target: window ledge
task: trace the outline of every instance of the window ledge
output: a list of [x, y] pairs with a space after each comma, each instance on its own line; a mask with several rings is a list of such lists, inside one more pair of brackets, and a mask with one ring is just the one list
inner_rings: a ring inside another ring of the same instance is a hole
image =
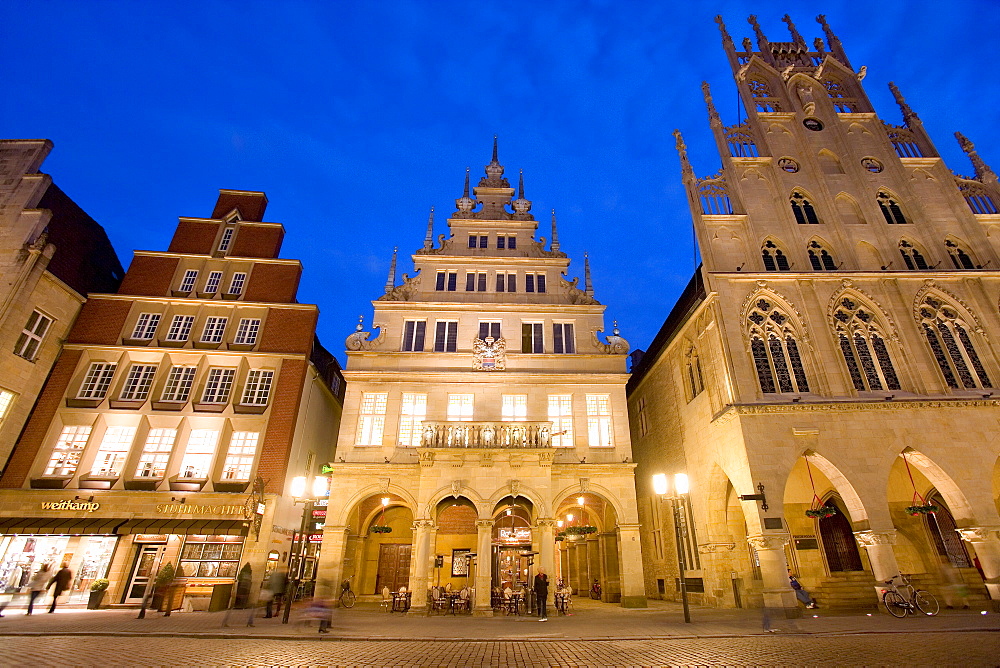
[[181, 410], [189, 403], [186, 401], [163, 401], [153, 402], [152, 406], [154, 410], [160, 410], [177, 411]]
[[206, 299], [206, 300], [215, 298], [218, 294], [218, 292], [198, 292], [196, 294], [199, 299]]
[[171, 291], [171, 297], [188, 297], [191, 293], [191, 291], [186, 291], [175, 290]]
[[70, 408], [97, 408], [102, 402], [104, 398], [98, 399], [66, 398], [66, 406]]
[[247, 481], [217, 481], [213, 483], [213, 489], [217, 492], [240, 493], [244, 492], [251, 482]]
[[216, 413], [223, 412], [228, 405], [228, 403], [194, 403], [192, 406], [193, 410], [200, 412], [214, 412]]
[[122, 345], [129, 346], [148, 346], [153, 340], [153, 338], [146, 338], [142, 339], [132, 338], [122, 338]]
[[202, 478], [184, 477], [179, 475], [171, 477], [169, 483], [171, 491], [201, 491], [207, 482], [208, 478]]
[[29, 481], [32, 489], [65, 489], [72, 477], [73, 476], [43, 476], [45, 477], [33, 478]]
[[163, 476], [151, 477], [139, 477], [131, 480], [127, 480], [123, 483], [126, 490], [145, 491], [155, 491], [163, 480]]
[[188, 340], [177, 340], [161, 339], [157, 341], [159, 347], [175, 348], [179, 348], [184, 347]]
[[242, 293], [223, 293], [221, 296], [223, 300], [238, 300], [242, 295]]
[[79, 489], [111, 489], [120, 477], [120, 474], [109, 474], [105, 475], [98, 473], [92, 473], [81, 477], [79, 483]]
[[233, 407], [235, 413], [250, 414], [262, 414], [267, 409], [267, 405], [258, 405], [236, 404]]
[[131, 409], [133, 410], [141, 408], [146, 402], [146, 400], [125, 400], [120, 399], [116, 400], [112, 400], [108, 403], [112, 409]]
[[256, 342], [247, 344], [247, 343], [242, 344], [234, 343], [227, 343], [227, 349], [233, 351], [250, 351], [254, 349], [256, 345]]
[[193, 347], [200, 349], [209, 349], [213, 350], [217, 349], [221, 346], [222, 342], [193, 341]]

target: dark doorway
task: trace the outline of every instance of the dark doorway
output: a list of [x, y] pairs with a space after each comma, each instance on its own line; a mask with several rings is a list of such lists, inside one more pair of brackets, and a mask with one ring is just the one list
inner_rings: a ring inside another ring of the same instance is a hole
[[850, 522], [842, 505], [832, 498], [827, 500], [825, 505], [837, 508], [837, 513], [829, 517], [819, 519], [819, 530], [830, 572], [863, 571], [863, 566], [857, 545]]
[[398, 591], [400, 587], [408, 587], [411, 553], [411, 544], [402, 544], [382, 543], [380, 547], [377, 576], [375, 586], [375, 594], [380, 594], [383, 587], [388, 587], [392, 591]]
[[956, 530], [957, 526], [953, 517], [940, 495], [935, 495], [928, 498], [928, 502], [938, 507], [939, 511], [924, 516], [938, 555], [946, 557], [952, 566], [958, 568], [970, 568], [972, 563], [960, 537]]

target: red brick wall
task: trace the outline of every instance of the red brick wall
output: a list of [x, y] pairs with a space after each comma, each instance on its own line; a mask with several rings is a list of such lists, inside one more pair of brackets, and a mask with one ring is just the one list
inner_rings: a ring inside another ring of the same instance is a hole
[[220, 224], [220, 222], [193, 220], [181, 220], [176, 228], [174, 236], [167, 251], [172, 252], [191, 254], [200, 254], [207, 255], [212, 253]]
[[287, 359], [282, 361], [272, 393], [272, 401], [258, 468], [258, 474], [267, 481], [266, 492], [281, 493], [286, 476], [305, 375], [307, 368], [306, 360], [295, 360]]
[[243, 219], [253, 221], [262, 221], [267, 204], [267, 199], [263, 192], [233, 192], [221, 191], [211, 217], [215, 219], [220, 219], [230, 213], [234, 208], [238, 208]]
[[257, 350], [261, 352], [309, 354], [312, 348], [318, 314], [318, 310], [270, 308], [261, 335], [261, 339]]
[[82, 350], [66, 350], [60, 355], [47, 380], [32, 411], [0, 481], [0, 488], [17, 488], [22, 487], [29, 474], [34, 461], [43, 443], [47, 430], [61, 403], [73, 374], [82, 355]]
[[294, 303], [301, 274], [301, 265], [293, 265], [262, 263], [255, 263], [248, 281], [245, 299], [249, 301], [254, 301], [284, 303]]
[[239, 225], [233, 244], [227, 255], [238, 257], [265, 258], [277, 258], [280, 252], [284, 234], [284, 229], [277, 225], [269, 226]]
[[68, 343], [82, 343], [104, 345], [117, 345], [125, 322], [133, 302], [125, 300], [115, 300], [96, 298], [92, 298], [85, 303], [67, 338]]
[[119, 294], [153, 296], [168, 296], [171, 288], [170, 284], [179, 262], [179, 258], [171, 257], [137, 255], [133, 259], [128, 271], [119, 288]]
[[437, 519], [438, 531], [439, 534], [477, 534], [477, 528], [475, 523], [478, 517], [476, 511], [466, 505], [448, 506], [442, 510]]

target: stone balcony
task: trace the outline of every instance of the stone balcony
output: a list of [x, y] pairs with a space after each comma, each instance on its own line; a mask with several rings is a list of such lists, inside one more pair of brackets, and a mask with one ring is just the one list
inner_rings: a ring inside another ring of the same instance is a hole
[[424, 421], [422, 425], [421, 440], [421, 447], [428, 448], [483, 449], [518, 450], [552, 449], [552, 422], [484, 422]]

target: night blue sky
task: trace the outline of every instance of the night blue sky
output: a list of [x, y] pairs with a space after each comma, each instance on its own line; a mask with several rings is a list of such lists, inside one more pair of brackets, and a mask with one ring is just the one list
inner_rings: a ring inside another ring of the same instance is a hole
[[320, 304], [320, 338], [343, 361], [343, 339], [382, 291], [393, 246], [400, 246], [400, 273], [413, 270], [408, 255], [422, 245], [429, 206], [438, 209], [436, 235], [446, 231], [445, 221], [461, 191], [466, 165], [479, 177], [496, 133], [509, 178], [521, 168], [542, 236], [549, 237], [549, 209], [557, 209], [562, 249], [572, 257], [571, 275], [582, 275], [583, 252], [590, 251], [596, 295], [634, 347], [647, 347], [694, 268], [690, 219], [671, 132], [680, 127], [700, 177], [720, 167], [699, 87], [708, 79], [725, 124], [736, 123], [736, 93], [713, 17], [721, 12], [736, 43], [753, 34], [745, 18], [755, 12], [771, 40], [789, 39], [781, 16], [788, 11], [808, 43], [822, 34], [814, 16], [824, 12], [856, 68], [867, 65], [866, 87], [878, 113], [891, 124], [902, 122], [886, 86], [894, 80], [931, 134], [948, 165], [962, 175], [973, 171], [951, 135], [957, 129], [971, 138], [986, 161], [1000, 170], [1000, 117], [995, 70], [1000, 19], [997, 1], [913, 2], [830, 2], [814, 4], [767, 2], [402, 2], [6, 2], [0, 3], [0, 57], [4, 65], [0, 137], [52, 139], [56, 146], [42, 169], [106, 229], [126, 266], [134, 249], [165, 250], [178, 216], [208, 216], [220, 188], [266, 191], [270, 201], [267, 219], [286, 225], [283, 256], [302, 260], [305, 270], [298, 300]]

